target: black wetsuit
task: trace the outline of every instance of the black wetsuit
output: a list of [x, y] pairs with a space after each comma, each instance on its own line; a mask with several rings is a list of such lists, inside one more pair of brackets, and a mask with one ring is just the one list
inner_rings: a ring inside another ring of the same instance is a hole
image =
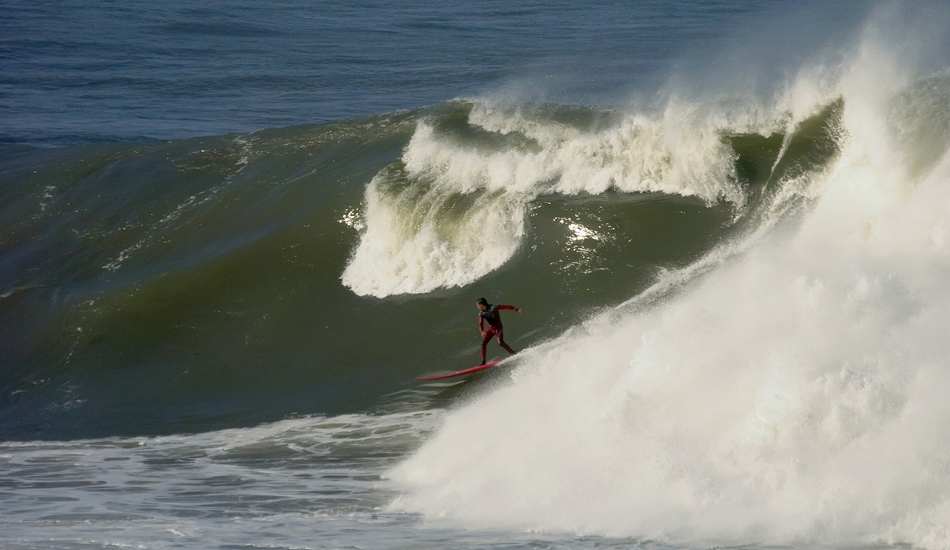
[[493, 305], [489, 305], [487, 310], [479, 312], [480, 319], [484, 319], [490, 326], [498, 330], [502, 330], [503, 326], [500, 318], [499, 309], [515, 309], [514, 307], [506, 305], [495, 306]]

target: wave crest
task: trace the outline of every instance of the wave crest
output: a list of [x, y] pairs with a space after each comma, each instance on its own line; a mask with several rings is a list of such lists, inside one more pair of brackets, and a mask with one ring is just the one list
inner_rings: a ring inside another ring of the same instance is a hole
[[365, 228], [341, 279], [354, 293], [379, 297], [430, 292], [438, 288], [466, 286], [502, 266], [517, 252], [525, 234], [530, 203], [539, 197], [554, 194], [565, 195], [652, 192], [700, 198], [710, 204], [724, 199], [738, 208], [746, 203], [745, 191], [735, 168], [737, 154], [726, 136], [739, 130], [719, 125], [727, 118], [699, 105], [673, 104], [657, 115], [598, 112], [587, 109], [548, 106], [509, 108], [481, 102], [470, 103], [454, 102], [446, 113], [421, 119], [401, 159], [381, 171], [367, 187], [364, 202]]

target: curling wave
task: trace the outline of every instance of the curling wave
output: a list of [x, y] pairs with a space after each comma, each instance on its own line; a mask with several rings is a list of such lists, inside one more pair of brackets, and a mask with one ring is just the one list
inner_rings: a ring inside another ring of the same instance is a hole
[[751, 133], [767, 136], [789, 127], [789, 110], [773, 107], [774, 117], [757, 121], [758, 105], [692, 104], [672, 101], [662, 112], [626, 114], [557, 106], [507, 107], [482, 101], [471, 103], [456, 102], [448, 112], [422, 119], [401, 158], [378, 174], [366, 188], [363, 218], [366, 227], [341, 280], [357, 294], [377, 296], [426, 293], [441, 287], [461, 287], [504, 265], [522, 245], [531, 202], [544, 195], [601, 195], [608, 192], [633, 193], [651, 192], [698, 198], [708, 203], [725, 201], [740, 209], [746, 204], [746, 193], [736, 168], [737, 154], [728, 136]]

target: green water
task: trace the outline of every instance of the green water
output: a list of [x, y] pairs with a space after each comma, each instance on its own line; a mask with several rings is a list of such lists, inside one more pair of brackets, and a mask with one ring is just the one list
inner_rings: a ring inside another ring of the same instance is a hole
[[[251, 424], [299, 414], [371, 411], [380, 408], [441, 406], [444, 390], [419, 389], [415, 376], [471, 366], [479, 360], [475, 299], [480, 296], [526, 308], [526, 316], [506, 316], [506, 339], [518, 350], [551, 338], [607, 306], [617, 304], [654, 283], [662, 272], [691, 263], [755, 219], [759, 198], [784, 175], [812, 168], [835, 150], [826, 128], [841, 107], [835, 105], [801, 127], [773, 170], [784, 136], [724, 135], [720, 138], [735, 151], [735, 175], [747, 198], [745, 205], [658, 193], [540, 194], [528, 205], [524, 239], [506, 263], [471, 285], [381, 298], [358, 296], [339, 280], [360, 238], [365, 185], [378, 173], [402, 169], [401, 156], [421, 119], [431, 120], [467, 148], [531, 147], [531, 139], [513, 132], [502, 136], [468, 124], [471, 103], [453, 102], [425, 110], [334, 123], [176, 141], [94, 145], [65, 149], [7, 148], [2, 161], [0, 330], [11, 336], [0, 340], [3, 375], [1, 420], [6, 437], [170, 433]], [[588, 128], [610, 128], [613, 114], [550, 106], [539, 110], [548, 120]], [[443, 219], [464, 215], [471, 194], [455, 197]], [[504, 354], [494, 343], [489, 354]], [[403, 185], [422, 185], [409, 178]]]

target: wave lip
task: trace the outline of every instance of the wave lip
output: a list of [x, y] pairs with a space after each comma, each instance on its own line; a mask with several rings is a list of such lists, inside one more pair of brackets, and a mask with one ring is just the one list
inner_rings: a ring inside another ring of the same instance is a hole
[[[644, 114], [626, 115], [607, 125], [592, 124], [589, 114], [580, 115], [565, 106], [559, 114], [571, 123], [565, 123], [539, 109], [513, 109], [486, 104], [455, 102], [449, 114], [421, 119], [400, 160], [380, 172], [366, 188], [363, 218], [367, 226], [340, 280], [357, 294], [381, 297], [397, 294], [414, 294], [467, 285], [504, 265], [521, 247], [531, 202], [543, 195], [600, 195], [612, 190], [624, 193], [651, 192], [697, 197], [709, 203], [725, 200], [741, 208], [746, 197], [736, 174], [734, 151], [723, 135], [731, 129], [717, 126], [707, 110], [684, 104], [670, 105], [666, 112], [653, 118]], [[459, 109], [466, 115], [461, 124]]]

